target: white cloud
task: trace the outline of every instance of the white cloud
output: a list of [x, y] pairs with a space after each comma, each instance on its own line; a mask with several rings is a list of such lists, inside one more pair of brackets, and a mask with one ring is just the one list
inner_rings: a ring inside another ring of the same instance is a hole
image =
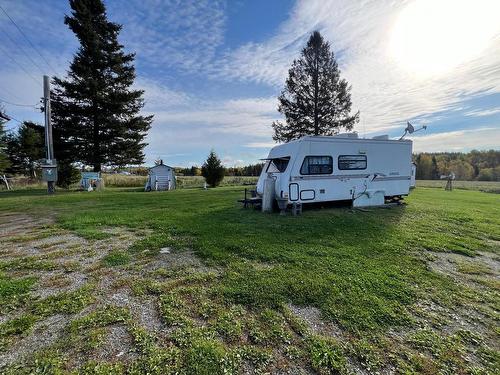
[[141, 77], [138, 77], [135, 83], [135, 87], [144, 91], [145, 109], [149, 111], [162, 110], [181, 107], [186, 105], [193, 101], [194, 99], [184, 92], [173, 90], [152, 80]]
[[[273, 37], [262, 43], [248, 43], [233, 51], [228, 52], [218, 65], [213, 66], [212, 77], [264, 82], [277, 87], [282, 86], [289, 66], [304, 45], [310, 33], [316, 29], [321, 31], [337, 53], [343, 75], [352, 85], [353, 108], [361, 110], [361, 121], [357, 128], [359, 132], [365, 126], [367, 134], [398, 127], [407, 120], [419, 115], [452, 108], [465, 98], [500, 91], [500, 23], [493, 23], [494, 30], [488, 30], [489, 34], [496, 35], [479, 54], [468, 56], [467, 60], [437, 75], [421, 76], [402, 67], [390, 52], [390, 45], [393, 27], [400, 13], [411, 1], [371, 0], [362, 1], [342, 0], [335, 1], [313, 0], [299, 0], [287, 20], [281, 25]], [[463, 28], [474, 27], [493, 18], [500, 3], [490, 0], [459, 0], [466, 5], [472, 5], [473, 10]], [[456, 45], [457, 40], [449, 39], [449, 45]], [[449, 8], [450, 17], [454, 16], [454, 8]], [[429, 54], [428, 59], [432, 60], [435, 56]], [[422, 35], [423, 41], [430, 35]], [[444, 51], [449, 46], [443, 44]], [[441, 2], [450, 0], [435, 0]]]
[[251, 142], [243, 145], [245, 146], [243, 147], [252, 148], [262, 148], [269, 149], [277, 145], [277, 143], [271, 142]]
[[219, 0], [150, 0], [146, 2], [142, 0], [108, 2], [108, 10], [114, 17], [114, 21], [125, 25], [121, 35], [128, 49], [137, 52], [138, 59], [158, 69], [167, 68], [174, 68], [190, 72], [199, 71], [214, 58], [217, 48], [222, 44], [224, 36], [225, 20], [224, 2]]
[[[146, 152], [149, 160], [150, 155], [166, 157], [170, 155], [182, 153], [188, 150], [202, 158], [213, 147], [219, 152], [225, 164], [231, 166], [254, 162], [264, 156], [265, 151], [255, 153], [243, 151], [241, 145], [257, 141], [265, 142], [271, 138], [271, 122], [278, 117], [275, 106], [276, 98], [250, 98], [223, 100], [202, 100], [178, 93], [174, 93], [173, 98], [182, 97], [182, 105], [162, 109], [158, 107], [151, 111], [154, 115], [154, 123], [148, 135]], [[151, 91], [147, 100], [156, 103], [171, 96], [169, 88], [158, 88]], [[153, 93], [160, 95], [156, 98]], [[204, 160], [200, 159], [199, 164]]]
[[480, 110], [474, 110], [464, 113], [465, 116], [479, 117], [490, 116], [500, 113], [500, 107], [495, 108]]
[[[236, 134], [248, 136], [270, 136], [271, 126], [272, 121], [280, 116], [272, 104], [276, 101], [274, 98], [248, 98], [246, 99], [235, 99], [224, 101], [204, 101], [196, 99], [186, 102], [184, 107], [180, 108], [172, 108], [165, 110], [156, 110], [152, 112], [155, 114], [155, 121], [162, 123], [195, 125], [200, 129], [204, 129], [204, 131], [217, 134], [226, 133]], [[154, 102], [158, 99], [152, 99]]]
[[410, 137], [413, 141], [413, 152], [443, 152], [447, 151], [454, 152], [466, 151], [474, 149], [482, 150], [489, 149], [498, 149], [500, 146], [500, 127], [487, 127], [476, 129], [446, 132], [420, 136]]

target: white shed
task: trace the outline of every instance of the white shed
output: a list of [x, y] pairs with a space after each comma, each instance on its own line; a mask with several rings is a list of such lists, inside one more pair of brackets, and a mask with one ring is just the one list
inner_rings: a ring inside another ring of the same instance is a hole
[[156, 190], [158, 191], [163, 190], [172, 190], [176, 188], [176, 180], [174, 168], [164, 164], [162, 160], [160, 163], [149, 169], [148, 179], [145, 186], [145, 191], [149, 191]]

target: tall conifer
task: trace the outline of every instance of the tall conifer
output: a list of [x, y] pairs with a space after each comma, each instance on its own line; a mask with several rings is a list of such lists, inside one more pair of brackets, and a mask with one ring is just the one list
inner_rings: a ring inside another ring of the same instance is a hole
[[273, 128], [275, 133], [273, 139], [282, 143], [308, 135], [334, 135], [342, 129], [351, 130], [359, 118], [359, 112], [351, 115], [351, 100], [350, 87], [345, 79], [341, 79], [339, 69], [333, 53], [330, 49], [329, 43], [325, 41], [319, 32], [315, 31], [311, 36], [306, 46], [302, 51], [300, 58], [294, 61], [290, 69], [286, 84], [278, 99], [279, 103], [278, 109], [285, 117], [286, 122], [274, 121]]
[[56, 159], [82, 163], [93, 167], [93, 171], [100, 171], [103, 165], [121, 165], [142, 163], [144, 159], [144, 140], [152, 122], [152, 116], [139, 115], [144, 104], [142, 90], [135, 90], [131, 88], [135, 79], [134, 54], [126, 54], [118, 40], [121, 25], [108, 21], [105, 7], [102, 0], [70, 0], [71, 15], [65, 17], [65, 23], [74, 33], [81, 44], [74, 57], [65, 79], [54, 78], [52, 109], [55, 139]]

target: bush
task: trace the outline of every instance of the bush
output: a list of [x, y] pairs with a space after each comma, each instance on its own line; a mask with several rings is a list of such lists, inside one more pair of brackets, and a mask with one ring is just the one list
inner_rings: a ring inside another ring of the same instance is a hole
[[58, 177], [57, 186], [62, 188], [67, 189], [73, 184], [77, 183], [81, 178], [81, 174], [79, 170], [71, 164], [62, 162], [58, 164]]
[[222, 165], [221, 161], [213, 150], [212, 150], [209, 155], [202, 167], [202, 174], [208, 184], [212, 187], [216, 187], [220, 184], [224, 177], [224, 168]]
[[500, 181], [500, 167], [496, 167], [494, 168], [487, 168], [481, 169], [477, 178], [480, 181]]

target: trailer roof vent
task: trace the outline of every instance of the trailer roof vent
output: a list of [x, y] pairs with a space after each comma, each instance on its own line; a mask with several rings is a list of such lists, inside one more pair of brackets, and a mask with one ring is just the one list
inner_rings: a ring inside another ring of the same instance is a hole
[[389, 136], [387, 135], [378, 135], [380, 136], [375, 136], [371, 139], [380, 140], [389, 140]]
[[350, 133], [341, 133], [336, 135], [336, 137], [343, 138], [358, 138], [358, 134], [357, 132], [354, 132]]

